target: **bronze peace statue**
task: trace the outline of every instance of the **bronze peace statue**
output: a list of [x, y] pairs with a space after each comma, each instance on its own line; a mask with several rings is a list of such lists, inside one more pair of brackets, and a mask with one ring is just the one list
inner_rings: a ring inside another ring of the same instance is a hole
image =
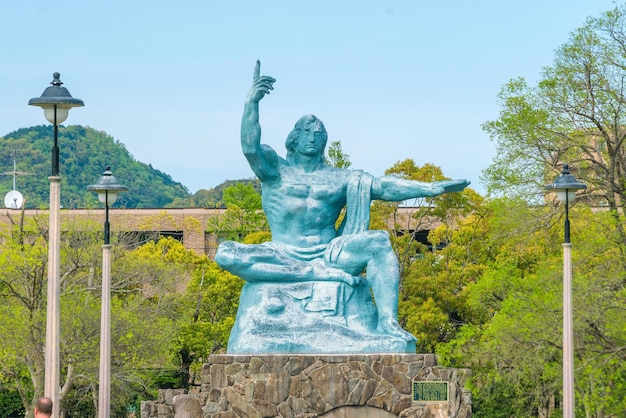
[[[242, 290], [237, 318], [228, 343], [228, 354], [299, 353], [415, 353], [415, 337], [401, 328], [397, 321], [399, 265], [386, 231], [369, 230], [369, 209], [372, 200], [397, 201], [418, 197], [431, 197], [445, 193], [462, 191], [470, 183], [463, 179], [428, 183], [408, 180], [393, 176], [375, 177], [362, 171], [331, 167], [325, 164], [324, 156], [327, 134], [323, 122], [311, 114], [300, 118], [286, 140], [286, 158], [280, 157], [272, 147], [261, 143], [261, 129], [259, 119], [259, 103], [273, 88], [274, 78], [260, 75], [260, 62], [256, 61], [253, 84], [245, 102], [241, 128], [241, 143], [244, 155], [262, 185], [262, 203], [272, 234], [272, 241], [260, 244], [245, 244], [228, 241], [219, 245], [215, 259], [221, 267], [246, 281]], [[335, 226], [344, 206], [347, 213], [340, 227]]]

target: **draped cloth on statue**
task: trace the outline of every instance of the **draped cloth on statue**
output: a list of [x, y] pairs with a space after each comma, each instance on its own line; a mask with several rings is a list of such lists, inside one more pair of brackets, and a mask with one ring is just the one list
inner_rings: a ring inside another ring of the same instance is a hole
[[[246, 282], [242, 290], [237, 318], [231, 332], [228, 347], [228, 354], [293, 353], [318, 353], [415, 352], [415, 343], [377, 331], [378, 316], [368, 283], [363, 279], [356, 287], [340, 282], [319, 280], [293, 283], [275, 282]], [[261, 244], [271, 250], [299, 261], [333, 263], [340, 255], [345, 244], [352, 235], [363, 233], [369, 228], [370, 191], [373, 177], [361, 171], [354, 171], [347, 185], [346, 215], [340, 229], [340, 235], [328, 244], [309, 248], [298, 248], [275, 242]]]

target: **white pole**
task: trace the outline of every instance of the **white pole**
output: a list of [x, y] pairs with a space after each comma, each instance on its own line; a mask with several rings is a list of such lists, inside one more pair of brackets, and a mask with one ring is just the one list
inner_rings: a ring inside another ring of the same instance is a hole
[[50, 176], [50, 204], [48, 266], [47, 320], [46, 325], [45, 368], [45, 374], [44, 395], [50, 398], [53, 403], [53, 417], [60, 417], [60, 401], [59, 397], [60, 387], [60, 295], [60, 184], [61, 178], [57, 176]]
[[103, 251], [102, 274], [102, 293], [100, 350], [99, 393], [98, 418], [109, 418], [110, 414], [110, 317], [111, 275], [111, 244], [106, 244], [102, 246]]
[[563, 243], [563, 250], [564, 257], [563, 264], [564, 276], [563, 287], [563, 418], [574, 418], [574, 360], [573, 319], [572, 288], [572, 268], [571, 243]]

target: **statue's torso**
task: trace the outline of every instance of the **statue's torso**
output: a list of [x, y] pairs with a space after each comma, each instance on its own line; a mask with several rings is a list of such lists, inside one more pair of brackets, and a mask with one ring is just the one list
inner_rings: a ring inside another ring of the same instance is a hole
[[272, 240], [300, 247], [329, 243], [336, 235], [335, 224], [346, 201], [346, 188], [349, 171], [330, 168], [325, 166], [313, 172], [307, 173], [286, 163], [281, 165], [279, 179], [263, 182], [263, 207], [272, 231]]

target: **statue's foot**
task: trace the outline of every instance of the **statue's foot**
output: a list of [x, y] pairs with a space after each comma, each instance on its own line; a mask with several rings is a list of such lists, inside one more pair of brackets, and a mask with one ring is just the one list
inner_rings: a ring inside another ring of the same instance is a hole
[[395, 337], [408, 342], [415, 342], [416, 338], [410, 333], [404, 330], [394, 318], [379, 318], [379, 322], [377, 328], [379, 332], [390, 336]]

